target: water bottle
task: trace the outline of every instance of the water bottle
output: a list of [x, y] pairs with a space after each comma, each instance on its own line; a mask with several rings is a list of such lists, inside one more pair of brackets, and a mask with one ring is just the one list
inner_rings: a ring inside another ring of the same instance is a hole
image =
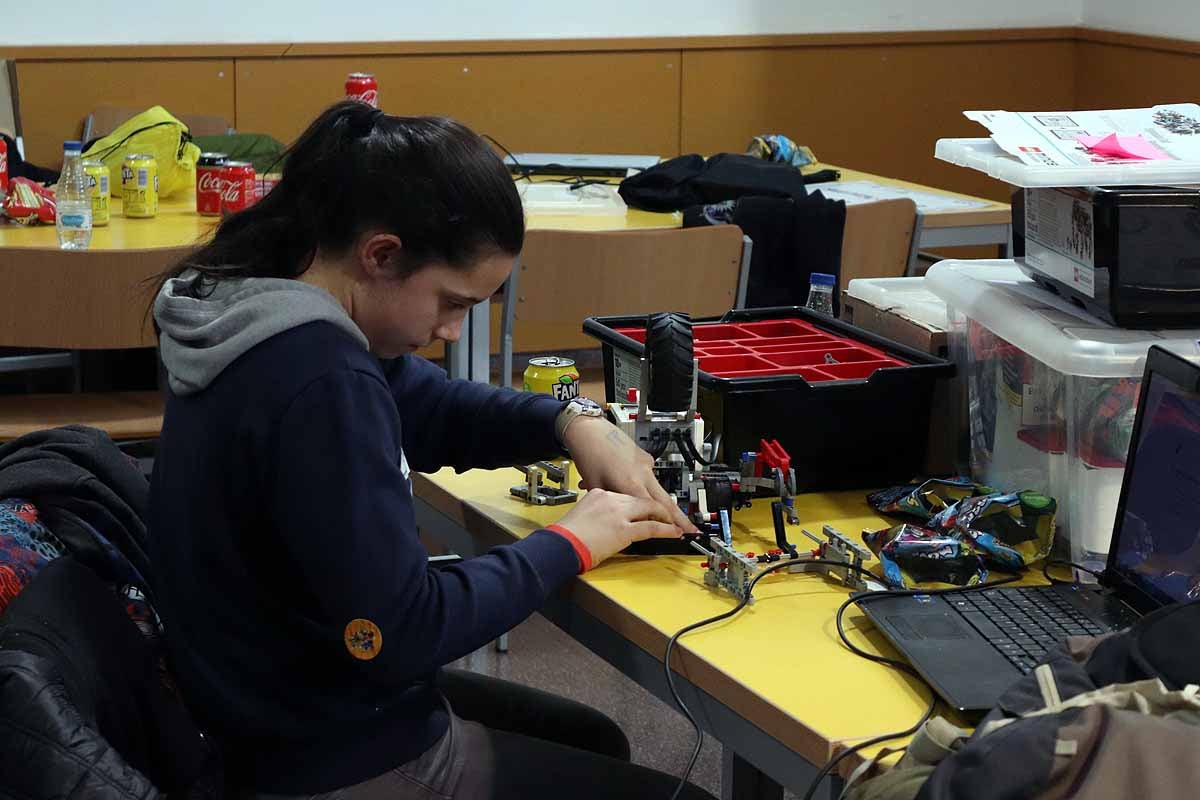
[[65, 141], [64, 146], [63, 168], [56, 189], [56, 228], [60, 249], [76, 250], [88, 248], [92, 235], [92, 202], [88, 189], [88, 182], [82, 166], [81, 145], [80, 141]]
[[810, 288], [806, 304], [806, 308], [829, 316], [833, 316], [833, 289], [836, 282], [836, 277], [830, 274], [813, 272], [810, 276]]

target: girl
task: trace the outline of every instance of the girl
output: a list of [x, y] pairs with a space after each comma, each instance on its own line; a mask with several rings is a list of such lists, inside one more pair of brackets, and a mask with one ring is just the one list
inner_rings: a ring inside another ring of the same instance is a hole
[[[150, 523], [157, 596], [181, 690], [203, 725], [223, 747], [229, 779], [244, 795], [357, 798], [670, 796], [674, 778], [628, 764], [628, 743], [612, 721], [577, 704], [500, 681], [440, 669], [493, 639], [534, 612], [554, 589], [638, 539], [675, 536], [693, 528], [654, 479], [649, 457], [608, 422], [550, 398], [456, 380], [411, 352], [437, 339], [456, 341], [466, 311], [499, 290], [522, 247], [524, 224], [520, 200], [504, 165], [476, 135], [448, 119], [393, 117], [351, 100], [323, 112], [291, 148], [280, 183], [256, 205], [223, 221], [212, 240], [163, 277], [153, 310], [170, 387], [152, 484]], [[490, 468], [531, 462], [567, 451], [591, 490], [554, 526], [445, 571], [429, 570], [415, 525], [408, 470]]]

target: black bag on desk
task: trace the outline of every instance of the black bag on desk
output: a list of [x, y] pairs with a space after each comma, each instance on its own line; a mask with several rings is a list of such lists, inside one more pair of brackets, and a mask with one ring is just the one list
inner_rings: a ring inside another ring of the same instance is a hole
[[[1074, 637], [1051, 651], [1035, 671], [1015, 682], [972, 733], [961, 729], [948, 737], [945, 720], [922, 729], [905, 757], [891, 773], [855, 786], [847, 795], [848, 800], [943, 800], [966, 797], [988, 800], [1063, 797], [1104, 800], [1142, 796], [1156, 798], [1193, 797], [1200, 782], [1200, 701], [1195, 687], [1200, 683], [1200, 602], [1167, 606], [1143, 618], [1124, 632], [1100, 637]], [[928, 776], [919, 789], [903, 779], [905, 771]]]
[[797, 168], [744, 155], [724, 153], [706, 159], [694, 154], [670, 159], [622, 181], [618, 190], [627, 205], [640, 209], [660, 212], [681, 210], [690, 206], [736, 199], [748, 196], [760, 196], [786, 198], [806, 196], [804, 178]]

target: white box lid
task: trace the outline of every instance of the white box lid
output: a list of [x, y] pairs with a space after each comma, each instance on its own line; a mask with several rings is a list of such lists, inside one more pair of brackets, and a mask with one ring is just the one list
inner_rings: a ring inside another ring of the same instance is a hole
[[949, 331], [946, 302], [928, 290], [922, 277], [895, 277], [891, 278], [860, 278], [851, 280], [847, 286], [847, 294], [851, 297], [861, 300], [886, 311], [894, 311], [906, 318], [935, 331]]
[[570, 184], [558, 182], [517, 182], [517, 188], [525, 211], [530, 214], [573, 214], [611, 216], [624, 216], [627, 211], [626, 205], [618, 193], [616, 186], [605, 184], [593, 184], [573, 189]]
[[1200, 183], [1200, 162], [1171, 160], [1146, 161], [1142, 163], [1043, 167], [1025, 164], [1005, 151], [990, 138], [948, 138], [938, 140], [935, 146], [935, 158], [976, 170], [1017, 187], [1038, 188], [1084, 186], [1155, 185], [1188, 185]]
[[1068, 375], [1102, 378], [1138, 377], [1142, 374], [1147, 350], [1152, 345], [1158, 345], [1200, 363], [1200, 330], [1165, 330], [1157, 331], [1120, 329], [1107, 324], [1036, 284], [1011, 260], [956, 261], [946, 259], [932, 266], [925, 277], [926, 286], [956, 312], [966, 316], [1053, 369]]

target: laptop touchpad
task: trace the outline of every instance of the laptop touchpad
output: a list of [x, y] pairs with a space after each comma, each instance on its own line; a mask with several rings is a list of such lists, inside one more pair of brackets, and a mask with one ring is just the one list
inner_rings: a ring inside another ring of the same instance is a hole
[[887, 621], [890, 625], [902, 638], [912, 640], [934, 640], [963, 639], [969, 637], [964, 625], [954, 618], [942, 616], [911, 615], [913, 616], [887, 616]]

